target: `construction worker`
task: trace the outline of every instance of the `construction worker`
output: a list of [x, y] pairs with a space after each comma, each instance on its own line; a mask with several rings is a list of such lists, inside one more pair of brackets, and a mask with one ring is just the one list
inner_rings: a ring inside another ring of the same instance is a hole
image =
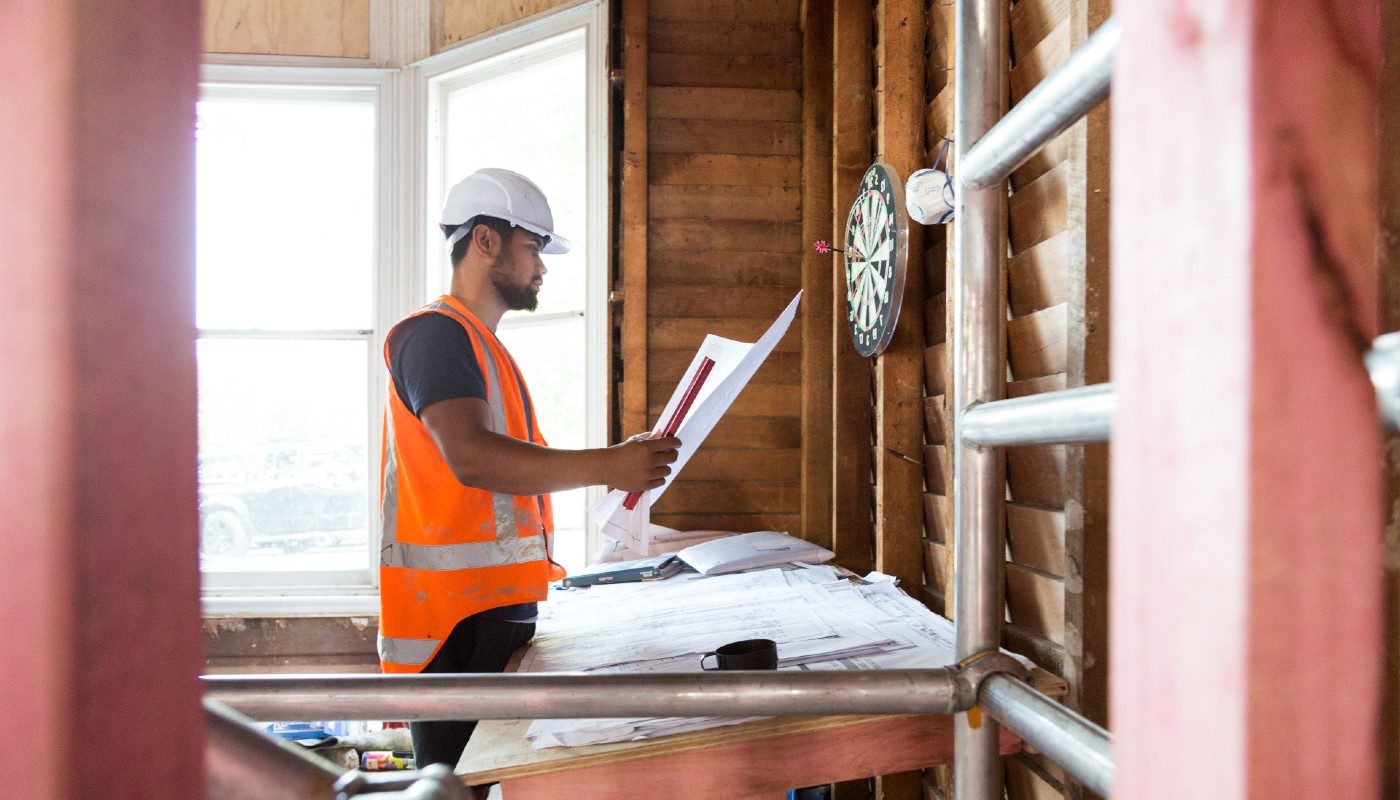
[[[678, 439], [636, 437], [614, 447], [584, 450], [550, 449], [543, 438], [523, 376], [494, 332], [506, 310], [535, 310], [546, 269], [540, 255], [568, 252], [569, 242], [554, 231], [551, 210], [542, 191], [522, 175], [495, 168], [478, 170], [450, 189], [440, 217], [453, 267], [450, 292], [394, 325], [386, 338], [385, 357], [391, 378], [382, 451], [382, 509], [380, 660], [385, 673], [502, 672], [512, 652], [533, 637], [537, 602], [545, 599], [547, 582], [565, 574], [551, 557], [552, 518], [549, 493], [599, 483], [634, 492], [660, 486], [677, 456]], [[475, 726], [474, 720], [411, 723], [410, 727], [417, 765], [456, 764]]]

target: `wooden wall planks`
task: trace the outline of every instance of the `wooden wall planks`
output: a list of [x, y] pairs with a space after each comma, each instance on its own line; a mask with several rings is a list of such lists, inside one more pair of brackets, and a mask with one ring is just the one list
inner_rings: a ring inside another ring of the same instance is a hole
[[801, 93], [792, 90], [731, 88], [722, 87], [653, 87], [649, 89], [651, 119], [726, 120], [764, 120], [801, 122]]
[[650, 47], [658, 52], [671, 54], [698, 53], [727, 55], [734, 53], [744, 53], [755, 56], [791, 58], [793, 53], [801, 52], [803, 44], [800, 32], [788, 21], [776, 24], [759, 24], [730, 21], [686, 21], [682, 19], [667, 19], [666, 24], [656, 26], [650, 40]]
[[[797, 3], [790, 0], [759, 4], [706, 0], [653, 0], [624, 10], [646, 16], [646, 174], [645, 343], [631, 357], [645, 361], [645, 419], [653, 423], [706, 333], [753, 342], [804, 284], [803, 171], [808, 140], [804, 130], [804, 50]], [[738, 530], [779, 529], [802, 535], [804, 370], [803, 323], [799, 321], [732, 407], [719, 431], [704, 445], [652, 512], [656, 521], [676, 527]]]
[[800, 156], [802, 145], [802, 125], [793, 122], [760, 120], [705, 120], [656, 118], [650, 121], [651, 153], [686, 153], [703, 152], [745, 154], [773, 154]]
[[368, 59], [370, 55], [370, 0], [314, 0], [292, 3], [275, 0], [203, 0], [203, 46], [206, 53], [336, 57]]

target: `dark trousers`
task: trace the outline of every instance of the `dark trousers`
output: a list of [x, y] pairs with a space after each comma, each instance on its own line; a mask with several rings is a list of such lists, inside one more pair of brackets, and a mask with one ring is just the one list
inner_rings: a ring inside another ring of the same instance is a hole
[[[513, 652], [531, 640], [535, 631], [535, 624], [505, 621], [474, 614], [457, 624], [434, 658], [422, 672], [427, 673], [502, 673]], [[417, 768], [422, 768], [433, 763], [444, 763], [455, 768], [477, 724], [475, 720], [453, 721], [410, 722], [409, 726]]]

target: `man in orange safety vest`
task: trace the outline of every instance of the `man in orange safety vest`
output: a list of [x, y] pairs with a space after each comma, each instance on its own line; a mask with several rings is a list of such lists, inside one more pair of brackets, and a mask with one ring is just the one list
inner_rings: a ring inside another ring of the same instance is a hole
[[[533, 637], [537, 602], [545, 599], [547, 582], [564, 576], [552, 557], [550, 493], [597, 483], [635, 492], [660, 486], [676, 457], [676, 438], [636, 438], [609, 448], [570, 451], [546, 446], [523, 375], [494, 332], [506, 310], [535, 310], [546, 269], [540, 254], [567, 253], [570, 243], [553, 230], [553, 216], [543, 192], [524, 176], [504, 169], [482, 169], [466, 178], [450, 190], [440, 219], [453, 263], [450, 293], [414, 312], [389, 330], [384, 355], [391, 379], [382, 448], [380, 661], [385, 673], [502, 672], [512, 652]], [[417, 765], [456, 764], [476, 724], [472, 720], [411, 723], [410, 727]]]

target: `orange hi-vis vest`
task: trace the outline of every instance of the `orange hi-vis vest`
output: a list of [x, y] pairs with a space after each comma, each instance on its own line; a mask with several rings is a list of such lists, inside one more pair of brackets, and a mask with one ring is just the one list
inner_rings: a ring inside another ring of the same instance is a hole
[[[513, 496], [465, 486], [456, 479], [424, 425], [401, 400], [390, 385], [381, 454], [381, 611], [378, 650], [384, 673], [417, 673], [426, 667], [454, 627], [467, 616], [500, 606], [545, 600], [548, 580], [562, 578], [564, 573], [550, 558], [550, 538], [554, 527], [549, 496]], [[459, 322], [468, 334], [485, 384], [492, 431], [545, 446], [535, 421], [530, 397], [517, 365], [498, 339], [457, 299], [445, 296], [411, 314], [439, 313]], [[384, 354], [386, 365], [390, 361], [387, 336]]]

